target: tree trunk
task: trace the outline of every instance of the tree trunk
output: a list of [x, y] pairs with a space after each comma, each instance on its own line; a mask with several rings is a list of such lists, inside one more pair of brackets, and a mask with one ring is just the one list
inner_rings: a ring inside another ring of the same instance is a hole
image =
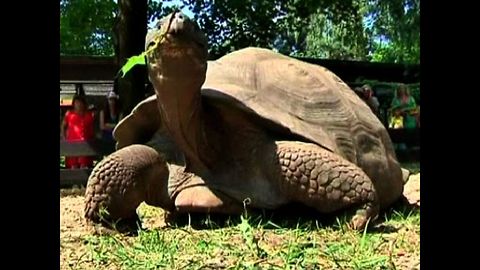
[[[115, 31], [117, 36], [118, 45], [117, 54], [117, 62], [120, 68], [125, 64], [129, 57], [140, 54], [144, 50], [145, 42], [145, 38], [147, 31], [147, 0], [118, 0], [119, 14]], [[120, 97], [124, 115], [128, 114], [139, 102], [145, 98], [146, 68], [143, 66], [136, 66], [126, 74], [122, 79], [121, 75], [118, 79], [118, 93]]]

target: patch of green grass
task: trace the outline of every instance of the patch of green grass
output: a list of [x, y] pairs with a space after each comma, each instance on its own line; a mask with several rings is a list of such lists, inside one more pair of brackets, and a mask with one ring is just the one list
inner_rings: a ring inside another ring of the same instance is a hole
[[323, 249], [323, 255], [328, 259], [334, 262], [336, 267], [343, 269], [391, 269], [389, 263], [389, 256], [378, 252], [384, 242], [380, 235], [368, 234], [362, 235], [354, 234], [344, 238], [339, 241], [329, 242], [327, 243], [327, 247]]
[[171, 234], [161, 231], [139, 231], [138, 237], [130, 238], [117, 235], [109, 235], [97, 237], [88, 237], [86, 241], [92, 256], [95, 265], [99, 267], [113, 265], [122, 269], [155, 269], [171, 267], [175, 268], [175, 257], [178, 250], [178, 243], [179, 239], [178, 235]]
[[[173, 225], [139, 231], [138, 236], [132, 237], [114, 233], [107, 235], [87, 236], [85, 242], [89, 251], [87, 256], [96, 269], [308, 269], [403, 269], [400, 257], [408, 255], [413, 257], [413, 262], [419, 261], [419, 240], [420, 214], [418, 210], [398, 209], [385, 214], [380, 223], [373, 225], [368, 231], [360, 232], [349, 229], [346, 217], [339, 218], [335, 224], [323, 226], [315, 219], [293, 222], [294, 226], [281, 226], [262, 215], [244, 215], [236, 219], [228, 220], [224, 226], [219, 226], [208, 216], [198, 222], [205, 225], [203, 229], [195, 229], [189, 224], [182, 226]], [[138, 209], [144, 222], [162, 218], [163, 212], [156, 208], [143, 205]]]
[[397, 209], [393, 209], [384, 215], [385, 217], [385, 224], [395, 224], [399, 226], [418, 227], [420, 226], [420, 213], [419, 209], [410, 209], [404, 206]]

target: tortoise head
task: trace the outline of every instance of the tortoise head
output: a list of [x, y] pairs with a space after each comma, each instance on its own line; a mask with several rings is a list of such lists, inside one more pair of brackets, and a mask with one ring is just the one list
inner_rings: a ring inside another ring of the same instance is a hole
[[199, 84], [198, 87], [204, 82], [207, 65], [208, 49], [208, 45], [206, 36], [201, 30], [196, 22], [192, 20], [181, 12], [174, 12], [160, 20], [155, 28], [147, 34], [146, 41], [146, 46], [149, 74], [151, 81], [175, 78], [176, 83], [186, 80], [191, 83]]

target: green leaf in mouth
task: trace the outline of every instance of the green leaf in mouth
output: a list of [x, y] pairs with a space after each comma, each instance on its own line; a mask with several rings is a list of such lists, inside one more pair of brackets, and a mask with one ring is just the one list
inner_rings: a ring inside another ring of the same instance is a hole
[[129, 58], [119, 71], [119, 74], [122, 73], [122, 79], [134, 66], [139, 65], [146, 65], [146, 58], [147, 54], [155, 50], [158, 45], [163, 39], [165, 35], [164, 33], [153, 39], [154, 45], [152, 46], [147, 50], [138, 55], [133, 56]]
[[139, 65], [146, 65], [145, 54], [145, 52], [143, 52], [139, 55], [133, 56], [129, 58], [125, 64], [123, 66], [120, 71], [122, 72], [122, 79], [134, 66]]

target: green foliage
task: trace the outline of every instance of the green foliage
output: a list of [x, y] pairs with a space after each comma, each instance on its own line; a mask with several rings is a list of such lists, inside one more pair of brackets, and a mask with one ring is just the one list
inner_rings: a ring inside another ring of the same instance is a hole
[[350, 1], [350, 16], [343, 18], [329, 8], [319, 10], [310, 16], [309, 29], [306, 39], [306, 48], [300, 55], [305, 56], [335, 59], [358, 60], [364, 60], [380, 62], [415, 63], [419, 63], [420, 52], [419, 48], [420, 16], [419, 0], [399, 0], [389, 1], [367, 0]]
[[277, 0], [265, 1], [253, 0], [243, 1], [225, 0], [212, 2], [208, 1], [184, 0], [183, 4], [190, 8], [210, 39], [211, 55], [219, 56], [238, 49], [249, 46], [256, 46], [273, 48], [284, 54], [302, 56], [339, 59], [377, 61], [388, 62], [419, 63], [419, 22], [420, 14], [419, 0], [405, 0], [383, 1], [373, 0], [325, 1], [293, 0], [281, 1]]
[[250, 0], [242, 1], [232, 0], [208, 1], [184, 0], [183, 3], [189, 7], [195, 15], [196, 19], [209, 38], [210, 52], [211, 56], [219, 56], [237, 49], [249, 46], [271, 47], [278, 29], [276, 24], [272, 22], [273, 18], [278, 16], [279, 12], [276, 6], [282, 1], [270, 1]]
[[[60, 0], [60, 51], [61, 55], [97, 55], [110, 56], [114, 55], [114, 28], [118, 13], [118, 9], [117, 0]], [[148, 3], [147, 15], [150, 22], [169, 13], [173, 10], [174, 6], [165, 6], [161, 3], [168, 3], [173, 1], [155, 1], [149, 0]]]
[[153, 40], [151, 41], [155, 43], [147, 50], [138, 55], [133, 56], [128, 59], [121, 69], [120, 68], [119, 75], [121, 72], [123, 78], [134, 66], [139, 65], [146, 65], [146, 57], [151, 51], [155, 50], [157, 46], [161, 41], [164, 37], [166, 32], [168, 32], [168, 27], [166, 31], [162, 33]]
[[115, 0], [60, 0], [60, 52], [64, 55], [113, 55], [114, 51], [113, 46], [113, 24], [117, 5]]
[[145, 57], [145, 53], [143, 52], [139, 55], [138, 55], [130, 57], [124, 65], [119, 72], [123, 73], [122, 74], [122, 78], [127, 74], [129, 70], [131, 70], [134, 66], [139, 65], [144, 65], [146, 64]]
[[367, 60], [369, 43], [368, 34], [364, 28], [362, 22], [362, 18], [364, 14], [360, 14], [358, 6], [352, 10], [352, 15], [344, 20], [336, 20], [335, 15], [329, 10], [320, 10], [310, 16], [310, 22], [308, 27], [309, 31], [306, 37], [306, 47], [303, 53], [298, 54], [301, 56], [332, 59], [357, 60]]
[[185, 0], [182, 3], [192, 10], [196, 19], [205, 31], [210, 40], [211, 56], [219, 56], [235, 50], [249, 46], [256, 46], [276, 49], [281, 52], [287, 54], [304, 51], [306, 44], [305, 40], [309, 29], [309, 16], [319, 10], [324, 10], [328, 8], [331, 14], [335, 14], [335, 19], [349, 19], [354, 9], [351, 1], [319, 1], [307, 0], [303, 1], [295, 0], [273, 0], [269, 1], [251, 0], [244, 1], [228, 0], [223, 0], [212, 2], [207, 1]]
[[[419, 63], [420, 17], [419, 0], [394, 0], [390, 1], [370, 0], [346, 0], [342, 1], [328, 0], [321, 1], [307, 0], [244, 0], [220, 0], [216, 1], [194, 0], [182, 0], [179, 7], [172, 6], [173, 1], [149, 1], [147, 15], [150, 22], [169, 13], [175, 8], [189, 8], [209, 39], [211, 57], [217, 57], [241, 48], [252, 46], [271, 48], [288, 55], [324, 58], [406, 63]], [[113, 55], [112, 29], [117, 12], [117, 6], [114, 0], [61, 0], [61, 54], [86, 54]]]
[[368, 10], [369, 14], [373, 19], [372, 33], [374, 37], [386, 39], [390, 42], [385, 42], [380, 39], [374, 43], [374, 50], [372, 56], [372, 61], [407, 63], [419, 63], [420, 59], [420, 0], [395, 0], [389, 1], [369, 0]]

